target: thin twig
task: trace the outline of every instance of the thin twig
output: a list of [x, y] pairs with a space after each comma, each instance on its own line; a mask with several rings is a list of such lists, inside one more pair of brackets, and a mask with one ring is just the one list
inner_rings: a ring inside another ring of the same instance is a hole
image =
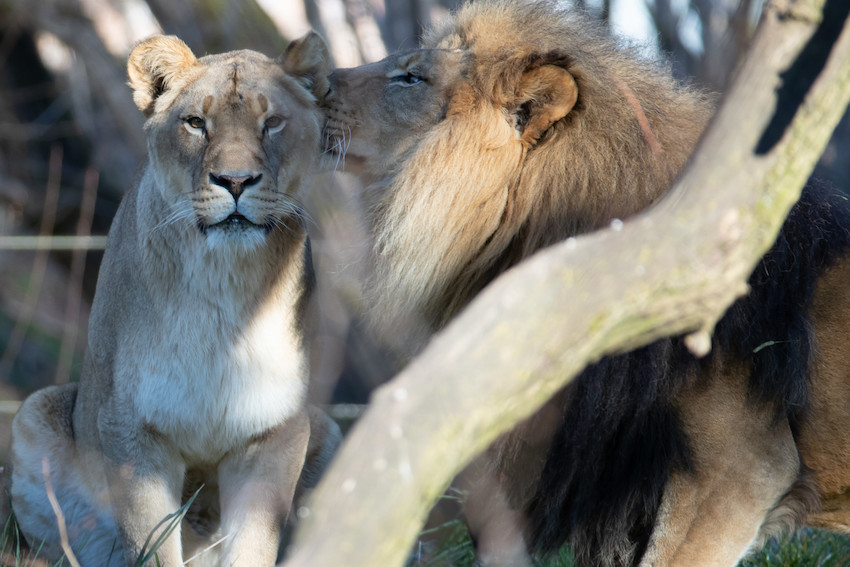
[[44, 458], [42, 461], [42, 470], [48, 499], [50, 503], [57, 520], [61, 546], [65, 554], [66, 558], [72, 567], [81, 567], [72, 550], [68, 539], [64, 515], [60, 507], [52, 486], [50, 475], [50, 469], [48, 459]]
[[[86, 263], [86, 249], [78, 248], [73, 251], [70, 270], [70, 283], [66, 299], [63, 329], [59, 354], [54, 382], [58, 384], [67, 383], [70, 379], [71, 368], [79, 330], [79, 314], [82, 297], [82, 284]], [[90, 233], [93, 218], [99, 175], [95, 169], [88, 169], [85, 176], [81, 206], [76, 231], [78, 237], [85, 236]]]
[[31, 251], [66, 251], [81, 250], [92, 251], [105, 249], [107, 237], [87, 235], [83, 236], [66, 236], [0, 236], [0, 250]]
[[210, 545], [200, 551], [183, 562], [185, 566], [186, 565], [198, 558], [202, 555], [210, 551], [231, 537], [232, 534], [228, 534], [223, 536]]

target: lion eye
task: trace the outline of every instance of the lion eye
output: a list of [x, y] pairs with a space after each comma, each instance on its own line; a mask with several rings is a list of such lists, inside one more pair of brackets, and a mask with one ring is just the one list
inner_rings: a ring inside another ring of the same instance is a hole
[[423, 81], [423, 78], [411, 72], [404, 73], [406, 74], [401, 74], [390, 77], [390, 81], [392, 82], [401, 84], [405, 86], [409, 86], [414, 85]]
[[200, 130], [204, 129], [206, 125], [205, 120], [196, 116], [192, 116], [185, 119], [185, 122], [192, 128]]
[[264, 129], [268, 132], [273, 133], [278, 131], [282, 129], [285, 124], [283, 117], [276, 115], [274, 115], [267, 118], [264, 124]]

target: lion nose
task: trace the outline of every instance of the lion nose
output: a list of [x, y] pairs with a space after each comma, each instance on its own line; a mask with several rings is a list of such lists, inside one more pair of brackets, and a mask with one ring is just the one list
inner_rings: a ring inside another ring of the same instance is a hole
[[320, 105], [326, 106], [335, 96], [341, 82], [342, 82], [340, 70], [338, 69], [332, 72], [328, 77], [328, 90], [320, 103]]
[[256, 174], [245, 172], [224, 172], [217, 174], [209, 173], [210, 183], [223, 187], [229, 191], [236, 201], [244, 190], [249, 187], [256, 184], [260, 181], [262, 174]]

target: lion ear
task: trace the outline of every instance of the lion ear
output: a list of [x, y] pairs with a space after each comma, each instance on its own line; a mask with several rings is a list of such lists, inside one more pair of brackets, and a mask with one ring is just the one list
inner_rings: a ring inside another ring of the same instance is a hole
[[282, 64], [284, 71], [298, 80], [320, 101], [324, 98], [328, 91], [329, 85], [328, 77], [332, 69], [328, 47], [324, 39], [314, 31], [310, 31], [304, 36], [290, 43], [283, 55]]
[[575, 106], [578, 96], [578, 86], [573, 76], [565, 68], [555, 65], [547, 64], [527, 70], [521, 76], [516, 94], [516, 111], [517, 125], [523, 144], [529, 147], [534, 146], [540, 138], [553, 124], [566, 116]]
[[197, 64], [197, 59], [185, 43], [175, 36], [156, 36], [140, 42], [130, 53], [127, 66], [130, 85], [133, 89], [133, 98], [138, 108], [148, 116], [152, 113], [156, 99], [168, 89], [176, 76], [186, 69]]

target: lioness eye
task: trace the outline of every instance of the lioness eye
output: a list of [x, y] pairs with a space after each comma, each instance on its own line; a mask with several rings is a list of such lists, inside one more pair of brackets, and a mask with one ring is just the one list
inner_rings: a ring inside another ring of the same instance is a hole
[[194, 116], [188, 117], [185, 121], [190, 127], [201, 130], [205, 128], [205, 120], [199, 117]]
[[410, 72], [405, 73], [407, 74], [402, 74], [391, 77], [390, 80], [393, 82], [400, 83], [404, 85], [413, 85], [421, 82], [425, 79], [415, 74]]
[[264, 126], [266, 130], [273, 132], [281, 129], [284, 124], [284, 119], [280, 116], [274, 115], [266, 119]]

